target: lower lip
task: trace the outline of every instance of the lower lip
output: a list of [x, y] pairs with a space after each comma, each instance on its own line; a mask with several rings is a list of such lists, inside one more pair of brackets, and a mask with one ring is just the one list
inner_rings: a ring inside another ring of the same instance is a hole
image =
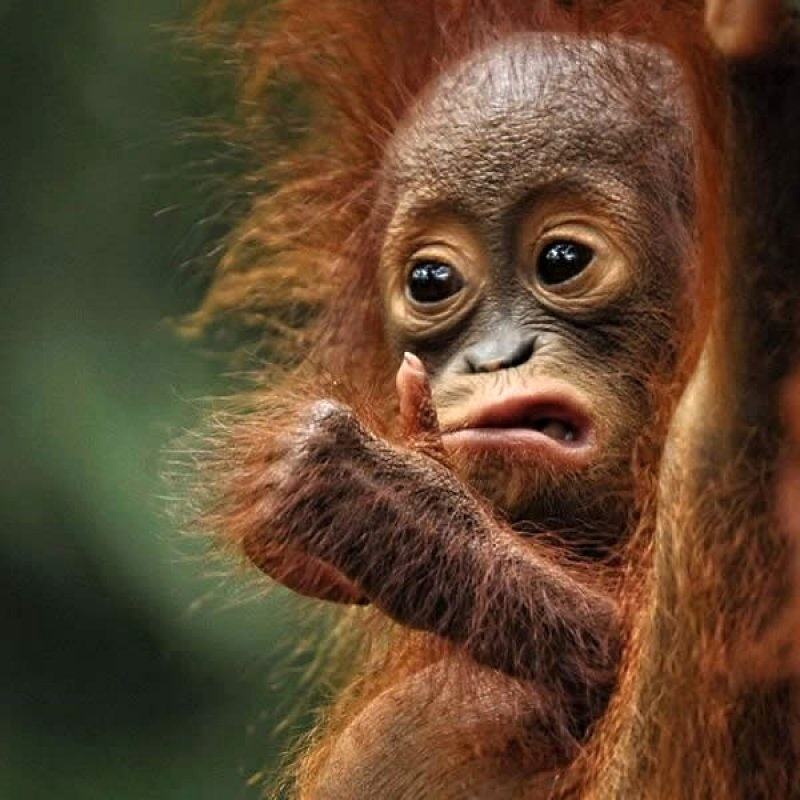
[[470, 428], [443, 433], [443, 443], [446, 449], [475, 452], [507, 452], [517, 457], [522, 457], [566, 469], [577, 469], [585, 466], [590, 462], [593, 449], [591, 442], [584, 439], [570, 442], [557, 440], [535, 430], [523, 428]]

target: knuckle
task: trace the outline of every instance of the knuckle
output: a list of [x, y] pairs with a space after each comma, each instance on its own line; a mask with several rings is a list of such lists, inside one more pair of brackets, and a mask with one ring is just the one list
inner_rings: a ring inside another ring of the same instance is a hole
[[311, 425], [324, 425], [329, 422], [334, 421], [344, 416], [349, 416], [351, 413], [344, 405], [336, 401], [329, 399], [322, 399], [314, 402], [311, 406], [308, 415], [308, 420]]
[[326, 399], [314, 402], [309, 411], [301, 430], [300, 443], [304, 450], [311, 454], [329, 450], [345, 451], [365, 443], [367, 435], [350, 409], [338, 402]]

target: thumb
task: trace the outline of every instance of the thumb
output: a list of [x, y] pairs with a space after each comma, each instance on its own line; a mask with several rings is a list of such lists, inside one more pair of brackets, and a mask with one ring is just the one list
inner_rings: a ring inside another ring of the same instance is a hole
[[399, 397], [401, 432], [404, 438], [415, 439], [432, 437], [438, 444], [439, 436], [439, 425], [427, 373], [423, 364], [417, 356], [407, 352], [397, 373], [396, 384]]

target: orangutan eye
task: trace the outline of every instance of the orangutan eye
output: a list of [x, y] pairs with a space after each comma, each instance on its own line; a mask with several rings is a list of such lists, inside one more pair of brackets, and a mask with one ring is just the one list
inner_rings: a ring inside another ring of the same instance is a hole
[[590, 264], [594, 257], [594, 251], [586, 245], [570, 240], [554, 240], [544, 246], [538, 256], [536, 268], [539, 281], [546, 286], [556, 285], [567, 281], [577, 276]]
[[464, 287], [464, 280], [456, 269], [443, 262], [424, 260], [413, 262], [407, 281], [407, 293], [410, 299], [421, 304], [431, 304], [440, 302], [458, 293]]

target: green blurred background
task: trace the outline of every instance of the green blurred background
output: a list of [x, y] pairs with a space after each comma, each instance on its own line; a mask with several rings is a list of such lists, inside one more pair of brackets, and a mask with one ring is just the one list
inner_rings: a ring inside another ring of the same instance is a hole
[[259, 602], [243, 602], [235, 579], [213, 577], [200, 547], [180, 536], [164, 510], [166, 489], [159, 477], [166, 443], [198, 418], [197, 397], [225, 392], [221, 366], [177, 338], [162, 321], [192, 308], [203, 288], [194, 263], [218, 241], [226, 226], [216, 213], [226, 201], [209, 178], [225, 178], [226, 163], [211, 140], [189, 135], [195, 120], [220, 109], [203, 61], [187, 58], [162, 26], [188, 17], [186, 5], [170, 0], [0, 0], [0, 58], [3, 86], [0, 120], [1, 286], [2, 398], [0, 598], [2, 629], [0, 744], [0, 800], [258, 798], [259, 772], [272, 781], [279, 753], [304, 725], [301, 717], [278, 729], [286, 711], [306, 700], [298, 660], [291, 669], [273, 669], [286, 660], [302, 610], [279, 593]]

